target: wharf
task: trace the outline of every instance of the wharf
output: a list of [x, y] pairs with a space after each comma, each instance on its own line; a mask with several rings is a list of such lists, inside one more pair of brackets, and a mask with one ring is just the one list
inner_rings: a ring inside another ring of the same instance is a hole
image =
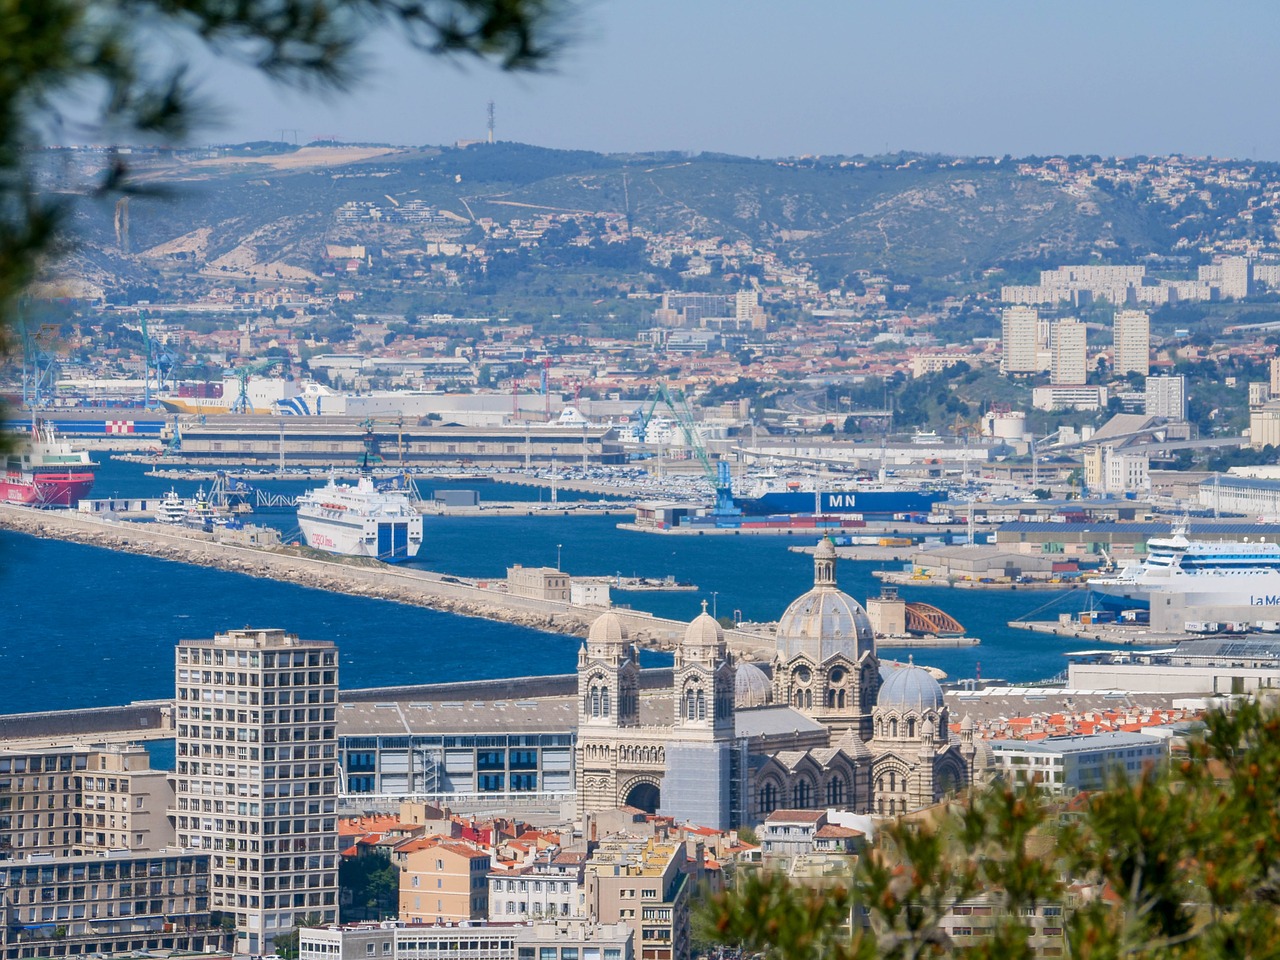
[[1068, 622], [1016, 620], [1006, 623], [1011, 628], [1065, 637], [1122, 645], [1171, 646], [1192, 637], [1184, 632], [1174, 634], [1153, 632], [1146, 626], [1108, 624], [1081, 624], [1077, 619]]
[[[585, 636], [590, 625], [605, 609], [560, 601], [525, 598], [469, 583], [443, 573], [382, 564], [372, 560], [319, 555], [305, 548], [285, 546], [260, 547], [224, 541], [222, 531], [211, 533], [131, 523], [64, 510], [41, 510], [0, 503], [0, 528], [47, 539], [56, 539], [183, 562], [340, 593], [411, 604], [452, 613], [512, 623], [533, 629], [569, 635]], [[689, 624], [623, 608], [612, 608], [640, 646], [670, 651], [683, 636]], [[738, 630], [726, 630], [727, 645], [749, 659], [769, 659], [775, 650], [772, 640]]]
[[1083, 589], [1087, 588], [1087, 582], [1077, 581], [1066, 581], [1054, 582], [1043, 580], [1033, 580], [1021, 582], [987, 582], [957, 578], [952, 579], [941, 577], [925, 577], [899, 571], [873, 571], [873, 575], [887, 584], [915, 587], [940, 587], [962, 589], [1020, 591], [1048, 591], [1053, 592]]
[[920, 637], [877, 637], [876, 642], [877, 649], [898, 649], [921, 648], [929, 649], [956, 648], [978, 646], [981, 642], [979, 638], [966, 636], [954, 637], [925, 636]]
[[420, 508], [423, 513], [429, 515], [455, 517], [495, 516], [608, 516], [634, 514], [634, 510], [619, 502], [577, 501], [562, 503], [555, 503], [531, 501], [488, 501], [473, 505], [449, 505], [425, 499]]

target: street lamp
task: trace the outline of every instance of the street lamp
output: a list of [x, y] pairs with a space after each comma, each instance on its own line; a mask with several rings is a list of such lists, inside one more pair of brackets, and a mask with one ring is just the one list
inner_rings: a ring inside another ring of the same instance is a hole
[[718, 593], [717, 591], [712, 591], [713, 603], [713, 618], [718, 620], [718, 607], [717, 603]]
[[561, 556], [562, 544], [557, 543], [557, 564], [556, 568], [558, 572], [561, 570]]

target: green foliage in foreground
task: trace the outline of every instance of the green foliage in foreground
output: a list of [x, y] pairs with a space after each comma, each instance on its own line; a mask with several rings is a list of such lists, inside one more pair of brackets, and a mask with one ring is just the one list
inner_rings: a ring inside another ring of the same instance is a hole
[[[779, 960], [852, 960], [925, 957], [1030, 958], [1046, 945], [1066, 956], [1103, 959], [1280, 957], [1280, 712], [1251, 704], [1208, 717], [1206, 731], [1185, 757], [1069, 806], [1053, 805], [1039, 794], [1002, 785], [989, 788], [927, 821], [899, 822], [882, 829], [875, 845], [845, 880], [819, 888], [799, 885], [776, 873], [749, 874], [729, 891], [711, 898], [699, 917], [704, 938]], [[941, 925], [957, 905], [990, 904], [989, 929], [980, 937], [950, 938]], [[1046, 935], [1030, 926], [1035, 909], [1048, 906], [1062, 909], [1061, 935]]]

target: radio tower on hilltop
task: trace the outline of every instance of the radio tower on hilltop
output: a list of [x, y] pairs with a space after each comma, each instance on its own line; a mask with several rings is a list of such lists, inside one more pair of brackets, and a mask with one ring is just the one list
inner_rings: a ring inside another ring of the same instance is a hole
[[494, 141], [495, 115], [495, 101], [489, 100], [487, 106], [487, 116], [488, 138], [488, 143], [492, 144]]

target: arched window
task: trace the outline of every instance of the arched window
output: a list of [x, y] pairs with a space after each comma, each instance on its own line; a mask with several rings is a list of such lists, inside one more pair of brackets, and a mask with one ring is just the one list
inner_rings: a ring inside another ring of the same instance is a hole
[[844, 802], [845, 788], [844, 781], [838, 777], [834, 777], [827, 783], [827, 803], [830, 805], [842, 805]]
[[703, 690], [699, 689], [696, 692], [696, 702], [697, 720], [706, 720], [706, 709], [705, 696]]
[[898, 734], [898, 723], [896, 718], [890, 720], [890, 732], [889, 736], [892, 738], [897, 738]]
[[600, 717], [601, 704], [600, 688], [594, 685], [591, 689], [591, 717]]
[[804, 809], [809, 807], [811, 803], [811, 789], [807, 780], [802, 779], [793, 784], [793, 804], [796, 809]]
[[835, 705], [835, 691], [828, 689], [826, 696], [826, 706], [832, 709]]
[[812, 690], [805, 690], [805, 708], [812, 708]]
[[803, 707], [803, 691], [797, 690], [795, 693], [795, 705], [798, 709]]
[[696, 704], [695, 691], [690, 687], [686, 692], [686, 708], [685, 712], [687, 721], [695, 719]]
[[601, 692], [601, 715], [606, 718], [610, 716], [610, 699], [608, 687], [602, 687]]
[[762, 786], [761, 797], [761, 808], [763, 813], [769, 813], [776, 809], [778, 804], [777, 789], [775, 784], [771, 782], [767, 782]]
[[916, 734], [916, 723], [914, 717], [907, 720], [907, 736], [910, 738], [915, 738]]
[[837, 704], [838, 708], [843, 709], [846, 705], [846, 691], [842, 689], [838, 691], [837, 700]]
[[888, 776], [888, 789], [890, 793], [895, 792], [897, 788], [896, 773], [891, 771]]

